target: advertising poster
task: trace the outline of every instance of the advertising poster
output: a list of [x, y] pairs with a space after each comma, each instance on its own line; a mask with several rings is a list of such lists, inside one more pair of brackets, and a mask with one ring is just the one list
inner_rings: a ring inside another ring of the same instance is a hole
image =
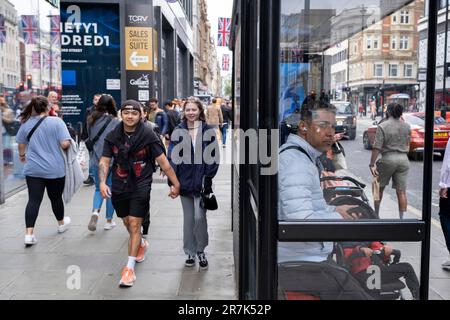
[[131, 2], [126, 4], [125, 37], [125, 64], [126, 74], [127, 98], [137, 100], [147, 105], [153, 93], [154, 65], [155, 56], [154, 53], [156, 47], [154, 44], [155, 31], [153, 28], [153, 20], [151, 6], [147, 5], [137, 4]]
[[112, 95], [119, 107], [121, 102], [120, 89], [120, 30], [119, 5], [113, 4], [103, 4], [97, 3], [93, 4], [83, 3], [74, 4], [63, 2], [61, 6], [61, 37], [62, 59], [62, 82], [63, 90], [61, 103], [65, 122], [71, 123], [73, 127], [79, 130], [80, 124], [84, 121], [86, 109], [91, 107], [94, 94], [99, 93], [104, 93]]

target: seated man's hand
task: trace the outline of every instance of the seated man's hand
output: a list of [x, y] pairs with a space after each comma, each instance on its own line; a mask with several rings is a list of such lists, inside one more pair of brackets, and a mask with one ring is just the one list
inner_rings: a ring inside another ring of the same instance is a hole
[[359, 219], [359, 217], [357, 213], [348, 213], [348, 210], [359, 207], [356, 205], [340, 205], [342, 206], [337, 206], [335, 210], [345, 219]]
[[344, 136], [344, 133], [338, 133], [334, 135], [334, 142], [341, 140]]

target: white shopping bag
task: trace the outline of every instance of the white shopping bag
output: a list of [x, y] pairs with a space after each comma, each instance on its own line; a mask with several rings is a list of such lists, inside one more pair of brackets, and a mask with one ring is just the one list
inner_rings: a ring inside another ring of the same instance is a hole
[[85, 181], [89, 176], [89, 153], [83, 141], [82, 140], [79, 144], [79, 148], [77, 156], [77, 160], [82, 170]]

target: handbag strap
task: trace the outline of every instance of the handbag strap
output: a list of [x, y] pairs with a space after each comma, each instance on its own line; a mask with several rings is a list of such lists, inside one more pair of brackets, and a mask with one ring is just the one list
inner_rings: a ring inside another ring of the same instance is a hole
[[45, 116], [41, 118], [34, 126], [27, 136], [27, 139], [29, 142], [36, 129], [40, 126], [43, 121], [47, 116]]
[[112, 117], [109, 117], [106, 122], [99, 131], [96, 135], [92, 141], [93, 145], [94, 144], [98, 141], [100, 137], [106, 129], [109, 124], [112, 121]]

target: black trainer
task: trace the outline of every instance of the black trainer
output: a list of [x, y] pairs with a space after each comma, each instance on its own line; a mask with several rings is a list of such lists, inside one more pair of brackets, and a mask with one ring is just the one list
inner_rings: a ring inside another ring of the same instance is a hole
[[95, 182], [92, 176], [89, 176], [84, 182], [83, 180], [83, 184], [90, 186], [95, 184]]
[[195, 255], [188, 255], [188, 259], [186, 259], [185, 264], [185, 266], [190, 267], [194, 266], [195, 264]]
[[207, 260], [204, 252], [199, 252], [201, 253], [197, 253], [197, 254], [199, 261], [199, 266], [201, 270], [205, 270], [208, 269], [208, 262]]

